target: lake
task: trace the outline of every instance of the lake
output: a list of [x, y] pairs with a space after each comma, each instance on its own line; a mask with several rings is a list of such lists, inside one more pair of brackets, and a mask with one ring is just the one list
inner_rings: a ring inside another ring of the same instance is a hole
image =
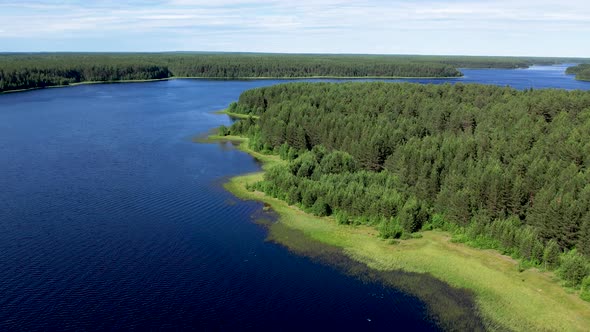
[[[228, 177], [258, 170], [259, 166], [253, 158], [225, 144], [195, 144], [191, 139], [231, 120], [211, 112], [224, 108], [247, 89], [281, 83], [288, 80], [234, 81], [172, 80], [149, 83], [84, 85], [73, 87], [0, 95], [0, 330], [52, 330], [193, 329], [222, 331], [247, 330], [357, 329], [370, 330], [396, 329], [438, 330], [440, 326], [428, 310], [428, 301], [391, 287], [377, 278], [364, 278], [326, 260], [296, 254], [278, 244], [266, 240], [266, 228], [253, 220], [265, 216], [260, 203], [239, 201], [220, 186]], [[509, 85], [519, 88], [545, 88], [590, 89], [590, 83], [577, 81], [563, 73], [567, 65], [511, 70], [463, 70], [465, 77], [448, 80], [386, 80], [425, 83], [459, 82]]]

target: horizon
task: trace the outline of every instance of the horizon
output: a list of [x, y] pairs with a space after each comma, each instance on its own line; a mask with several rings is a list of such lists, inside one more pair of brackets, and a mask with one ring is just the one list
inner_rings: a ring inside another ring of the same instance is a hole
[[527, 58], [550, 59], [560, 59], [585, 60], [590, 59], [590, 56], [548, 56], [526, 55], [483, 55], [461, 54], [413, 54], [359, 53], [304, 53], [282, 52], [261, 52], [239, 51], [194, 51], [172, 50], [170, 51], [0, 51], [0, 55], [40, 54], [95, 54], [172, 54], [176, 53], [181, 54], [223, 54], [246, 55], [291, 55], [312, 56], [316, 55], [325, 56], [364, 56], [419, 57], [462, 57], [485, 58]]
[[481, 1], [454, 0], [444, 1], [431, 0], [410, 2], [373, 0], [358, 4], [351, 0], [303, 0], [296, 4], [273, 0], [223, 0], [212, 4], [202, 0], [154, 0], [45, 1], [0, 1], [0, 53], [166, 53], [173, 52], [368, 55], [416, 55], [590, 58], [590, 45], [582, 42], [590, 31], [590, 4], [581, 0], [574, 0], [559, 4], [546, 0], [534, 1], [530, 0], [512, 1], [503, 0]]

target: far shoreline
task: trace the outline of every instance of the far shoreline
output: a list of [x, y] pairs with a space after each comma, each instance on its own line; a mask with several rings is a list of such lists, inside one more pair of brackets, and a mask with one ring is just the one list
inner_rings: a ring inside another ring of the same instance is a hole
[[131, 83], [145, 83], [176, 80], [200, 80], [223, 81], [246, 81], [269, 80], [294, 80], [317, 79], [355, 80], [370, 79], [380, 79], [384, 80], [403, 79], [422, 79], [441, 80], [458, 79], [464, 77], [463, 73], [461, 76], [437, 77], [415, 77], [381, 76], [320, 76], [298, 77], [172, 77], [157, 79], [133, 80], [96, 81], [86, 81], [73, 83], [65, 85], [56, 85], [13, 90], [8, 90], [0, 92], [0, 95], [14, 93], [57, 88], [62, 88], [79, 86], [83, 85], [106, 84]]
[[[14, 93], [56, 88], [62, 88], [79, 86], [84, 85], [130, 83], [145, 83], [176, 80], [200, 80], [223, 81], [252, 81], [275, 80], [316, 80], [326, 79], [343, 80], [361, 80], [365, 79], [376, 80], [414, 80], [418, 79], [437, 80], [457, 80], [465, 77], [465, 74], [460, 70], [495, 70], [499, 69], [514, 70], [530, 69], [530, 67], [504, 68], [457, 68], [461, 74], [460, 76], [435, 77], [425, 76], [371, 76], [325, 76], [269, 77], [201, 77], [197, 76], [177, 77], [171, 77], [156, 79], [130, 80], [96, 81], [86, 81], [62, 85], [56, 85], [13, 90], [0, 91], [0, 95]], [[574, 77], [575, 80], [583, 82], [590, 82], [590, 79], [585, 79]]]

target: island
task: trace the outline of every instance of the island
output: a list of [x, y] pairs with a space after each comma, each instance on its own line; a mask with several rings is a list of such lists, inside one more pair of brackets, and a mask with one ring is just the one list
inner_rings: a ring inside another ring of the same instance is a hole
[[[263, 172], [235, 177], [225, 187], [239, 197], [265, 202], [280, 215], [280, 224], [303, 232], [307, 237], [341, 249], [350, 258], [378, 271], [400, 270], [431, 275], [455, 287], [470, 290], [488, 329], [584, 331], [590, 324], [590, 160], [590, 92], [557, 90], [516, 90], [512, 88], [472, 84], [419, 85], [407, 83], [290, 83], [246, 91], [224, 111], [237, 119], [230, 127], [222, 127], [209, 140], [231, 140], [264, 163]], [[271, 238], [288, 246], [291, 241], [271, 229]]]

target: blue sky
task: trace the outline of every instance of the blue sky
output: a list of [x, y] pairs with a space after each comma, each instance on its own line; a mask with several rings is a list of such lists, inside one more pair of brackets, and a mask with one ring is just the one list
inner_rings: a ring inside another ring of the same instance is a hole
[[398, 1], [372, 0], [359, 1], [341, 0], [306, 0], [290, 1], [268, 0], [98, 0], [94, 1], [40, 0], [0, 1], [0, 52], [31, 51], [230, 51], [312, 53], [437, 54], [561, 56], [590, 57], [590, 0], [491, 0], [487, 1], [443, 0]]

